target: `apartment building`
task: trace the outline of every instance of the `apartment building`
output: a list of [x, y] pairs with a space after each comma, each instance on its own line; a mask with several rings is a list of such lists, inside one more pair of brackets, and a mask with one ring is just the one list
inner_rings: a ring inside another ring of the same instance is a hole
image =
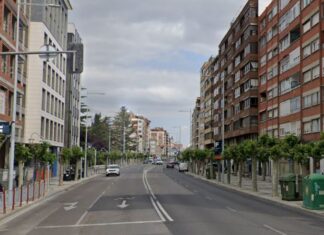
[[[142, 153], [147, 153], [149, 149], [149, 138], [150, 132], [149, 134], [150, 128], [150, 120], [149, 120], [143, 116], [131, 114], [130, 117], [131, 124], [135, 132], [130, 136], [135, 140], [137, 146], [136, 147], [136, 151]], [[151, 145], [155, 146], [153, 143]]]
[[202, 98], [198, 97], [196, 100], [195, 106], [192, 113], [191, 122], [192, 127], [191, 128], [191, 139], [192, 147], [196, 149], [200, 148], [199, 147], [199, 126], [200, 120], [199, 122], [200, 112], [200, 105], [201, 107], [200, 100]]
[[[66, 88], [65, 105], [65, 113], [64, 134], [65, 132], [64, 141], [66, 147], [79, 146], [80, 144], [80, 111], [81, 105], [80, 101], [81, 97], [80, 92], [81, 94], [81, 74], [73, 71], [74, 64], [75, 60], [73, 59], [73, 55], [68, 55], [67, 60]], [[69, 22], [68, 27], [67, 41], [68, 41], [67, 47], [72, 48], [74, 44], [78, 43], [81, 44], [82, 40], [74, 24], [70, 23]]]
[[[1, 70], [0, 68], [0, 122], [12, 122], [12, 112], [14, 88], [15, 70], [15, 56], [3, 56], [0, 57]], [[0, 17], [0, 52], [11, 52], [15, 51], [16, 42], [17, 16], [17, 6], [15, 1], [9, 0], [0, 0], [0, 10], [1, 8]], [[25, 101], [27, 69], [27, 57], [23, 56], [19, 56], [18, 67], [18, 90], [16, 120], [16, 141], [21, 143], [24, 136], [25, 108]], [[19, 51], [26, 51], [28, 47], [28, 32], [30, 11], [28, 7], [22, 5], [21, 10], [20, 24], [19, 47]], [[0, 143], [0, 169], [8, 168], [8, 164], [10, 141], [10, 136], [2, 136]]]
[[150, 130], [150, 142], [149, 140], [150, 145], [149, 147], [151, 156], [152, 155], [161, 156], [168, 156], [169, 136], [168, 132], [162, 128], [161, 127], [157, 127]]
[[208, 61], [204, 63], [201, 69], [200, 90], [200, 98], [201, 96], [200, 105], [201, 105], [200, 109], [201, 117], [200, 115], [201, 126], [199, 127], [200, 137], [200, 144], [199, 148], [212, 148], [214, 147], [213, 112], [213, 101], [214, 79], [214, 67], [218, 60], [218, 57], [210, 57]]
[[[245, 139], [256, 138], [258, 135], [258, 25], [258, 0], [249, 0], [245, 5], [236, 18], [233, 20], [229, 29], [219, 45], [218, 63], [215, 64], [214, 95], [215, 99], [214, 108], [214, 124], [215, 146], [220, 145], [222, 138], [222, 103], [224, 103], [224, 132], [225, 144], [237, 143]], [[222, 102], [223, 91], [224, 93], [224, 102]]]
[[[323, 34], [324, 27], [320, 20], [323, 16], [323, 1], [317, 0], [273, 0], [259, 17], [259, 53], [260, 57], [259, 66], [259, 97], [260, 101], [259, 106], [259, 118], [260, 122], [259, 129], [260, 134], [267, 133], [276, 137], [283, 137], [288, 134], [293, 134], [300, 136], [301, 140], [307, 142], [320, 139], [320, 132], [324, 130], [323, 109], [323, 105], [321, 101], [323, 96], [323, 53], [321, 46], [324, 43]], [[321, 169], [324, 170], [324, 160], [321, 163]]]
[[[55, 59], [46, 61], [42, 60], [36, 55], [28, 57], [34, 62], [28, 64], [28, 85], [26, 91], [26, 109], [25, 132], [24, 141], [27, 143], [39, 143], [46, 140], [51, 146], [51, 150], [58, 155], [59, 151], [64, 145], [64, 131], [65, 109], [66, 81], [67, 72], [66, 68], [67, 54], [60, 54]], [[48, 44], [60, 51], [66, 50], [67, 46], [68, 11], [72, 9], [72, 7], [69, 0], [58, 0], [54, 3], [60, 7], [43, 6], [35, 5], [31, 6], [31, 14], [29, 30], [29, 49], [32, 51], [38, 51], [44, 44]], [[57, 175], [57, 160], [53, 167], [53, 174]], [[45, 3], [41, 0], [37, 0], [32, 3]]]

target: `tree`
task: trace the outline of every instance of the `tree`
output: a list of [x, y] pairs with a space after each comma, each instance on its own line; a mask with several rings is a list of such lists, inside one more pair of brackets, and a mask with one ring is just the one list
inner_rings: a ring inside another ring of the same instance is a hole
[[[77, 180], [78, 178], [81, 160], [81, 159], [83, 156], [84, 155], [80, 147], [76, 146], [73, 146], [71, 149], [71, 159], [72, 161], [75, 165], [75, 179], [73, 180]], [[80, 170], [80, 175], [81, 177], [82, 173]]]
[[32, 156], [29, 148], [26, 146], [22, 144], [18, 143], [16, 143], [15, 150], [15, 158], [18, 162], [19, 175], [18, 182], [18, 187], [21, 187], [23, 184], [23, 173], [24, 165], [27, 161], [31, 160]]
[[261, 162], [262, 166], [262, 180], [265, 181], [266, 177], [266, 172], [267, 164], [270, 158], [270, 150], [271, 142], [273, 139], [269, 137], [270, 136], [266, 134], [261, 136], [260, 137], [258, 140], [258, 147], [257, 145], [258, 151], [258, 160]]
[[252, 187], [253, 191], [257, 192], [257, 164], [258, 150], [257, 141], [255, 140], [246, 140], [245, 142], [244, 140], [243, 147], [246, 160], [247, 159], [250, 157], [252, 161]]
[[239, 164], [239, 181], [238, 183], [239, 187], [242, 187], [242, 181], [244, 169], [244, 164], [246, 161], [249, 155], [248, 156], [250, 149], [249, 150], [249, 146], [245, 145], [247, 144], [247, 140], [244, 141], [240, 143], [241, 144], [236, 145], [237, 156], [236, 156], [238, 164]]
[[282, 140], [278, 139], [272, 139], [269, 145], [270, 149], [270, 157], [273, 161], [272, 178], [272, 194], [275, 198], [276, 197], [279, 195], [278, 189], [279, 177], [279, 160], [281, 159], [284, 154], [284, 145]]
[[136, 145], [133, 138], [131, 138], [131, 134], [134, 133], [134, 130], [132, 126], [131, 127], [130, 115], [127, 110], [125, 106], [122, 106], [119, 112], [118, 112], [114, 118], [112, 128], [112, 149], [114, 150], [118, 150], [122, 152], [123, 152], [124, 136], [124, 131], [125, 133], [125, 150], [127, 151], [131, 150], [135, 151], [136, 149]]
[[296, 136], [291, 134], [286, 136], [285, 137], [283, 140], [283, 146], [282, 144], [283, 150], [283, 157], [285, 157], [289, 162], [289, 172], [291, 173], [295, 173], [294, 162], [296, 152], [295, 149], [300, 142], [299, 138]]
[[66, 164], [70, 159], [72, 155], [71, 149], [66, 147], [62, 149], [60, 155], [60, 161], [59, 178], [59, 186], [62, 186], [63, 184], [63, 176], [64, 164]]
[[115, 151], [111, 151], [110, 155], [109, 153], [109, 158], [111, 162], [112, 163], [116, 163], [117, 160], [121, 159], [122, 155], [122, 152], [117, 150], [113, 150]]

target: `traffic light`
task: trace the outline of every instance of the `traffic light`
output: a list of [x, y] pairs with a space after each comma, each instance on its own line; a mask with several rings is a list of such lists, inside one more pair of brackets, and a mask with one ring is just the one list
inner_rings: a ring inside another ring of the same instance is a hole
[[77, 73], [79, 74], [83, 72], [84, 62], [84, 45], [81, 43], [70, 43], [68, 46], [68, 50], [73, 51], [75, 51], [75, 53], [70, 53], [68, 56], [68, 68], [70, 73]]

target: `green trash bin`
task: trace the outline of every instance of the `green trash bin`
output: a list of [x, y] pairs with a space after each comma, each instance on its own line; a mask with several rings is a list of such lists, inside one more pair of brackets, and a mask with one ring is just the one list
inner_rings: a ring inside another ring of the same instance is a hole
[[279, 180], [280, 184], [282, 199], [283, 200], [291, 201], [293, 200], [297, 200], [296, 189], [296, 175], [291, 173], [290, 173], [283, 175]]
[[317, 174], [313, 174], [308, 176], [304, 177], [303, 188], [303, 206], [306, 208], [314, 210], [324, 210], [324, 175]]

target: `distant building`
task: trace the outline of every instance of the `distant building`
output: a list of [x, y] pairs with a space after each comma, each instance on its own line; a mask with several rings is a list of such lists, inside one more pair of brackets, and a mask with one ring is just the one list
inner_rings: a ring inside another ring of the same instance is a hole
[[191, 122], [192, 126], [191, 131], [192, 131], [191, 135], [192, 141], [191, 139], [192, 146], [193, 148], [198, 149], [199, 147], [199, 139], [200, 135], [199, 130], [199, 123], [201, 102], [201, 98], [199, 96], [196, 100], [195, 108], [194, 109], [192, 113], [192, 120]]
[[[64, 125], [65, 133], [64, 142], [66, 147], [79, 146], [80, 144], [80, 107], [81, 79], [81, 75], [78, 73], [74, 73], [72, 68], [74, 61], [72, 56], [68, 56], [67, 66], [66, 83], [65, 109], [65, 121]], [[69, 23], [68, 28], [68, 36], [67, 38], [68, 42], [67, 47], [68, 45], [68, 49], [72, 44], [77, 43], [82, 43], [82, 40], [74, 24]]]
[[149, 145], [150, 120], [142, 116], [138, 115], [131, 114], [130, 116], [131, 124], [135, 132], [130, 136], [135, 140], [136, 144], [136, 151], [142, 153], [148, 153], [149, 149]]
[[150, 132], [150, 154], [158, 156], [166, 156], [168, 155], [169, 135], [167, 131], [160, 127], [149, 130], [151, 131]]

